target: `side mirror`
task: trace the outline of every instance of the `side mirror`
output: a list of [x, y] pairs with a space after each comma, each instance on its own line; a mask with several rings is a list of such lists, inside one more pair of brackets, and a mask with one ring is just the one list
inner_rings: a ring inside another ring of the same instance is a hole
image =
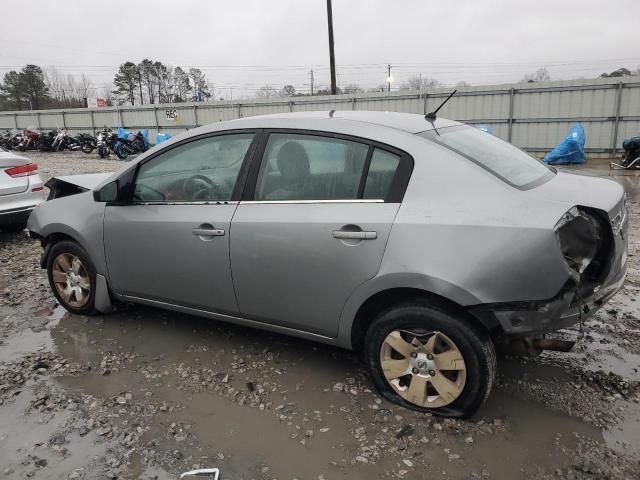
[[118, 200], [119, 186], [118, 180], [111, 181], [113, 182], [108, 183], [98, 190], [93, 191], [94, 200], [97, 202], [114, 202]]

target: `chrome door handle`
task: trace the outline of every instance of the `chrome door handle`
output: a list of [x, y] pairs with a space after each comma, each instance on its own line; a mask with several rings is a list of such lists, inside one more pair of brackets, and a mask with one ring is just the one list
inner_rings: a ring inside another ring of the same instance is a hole
[[193, 235], [200, 236], [224, 236], [225, 234], [225, 230], [221, 229], [199, 228], [194, 228], [192, 231]]
[[339, 239], [348, 239], [371, 240], [377, 238], [377, 231], [354, 231], [338, 230], [334, 230], [332, 233], [333, 237]]

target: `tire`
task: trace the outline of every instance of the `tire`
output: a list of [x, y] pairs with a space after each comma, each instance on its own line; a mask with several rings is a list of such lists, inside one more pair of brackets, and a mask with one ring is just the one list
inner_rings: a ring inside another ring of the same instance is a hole
[[[364, 355], [373, 383], [382, 396], [392, 402], [410, 409], [443, 417], [467, 418], [475, 413], [489, 396], [496, 374], [496, 354], [489, 334], [467, 318], [465, 313], [433, 300], [417, 300], [398, 305], [379, 314], [368, 328], [365, 339]], [[390, 346], [391, 342], [403, 350], [409, 348], [404, 355]], [[451, 363], [445, 368], [445, 357], [439, 357], [446, 352]]]
[[81, 148], [82, 152], [86, 154], [91, 154], [94, 149], [94, 147], [89, 143], [84, 143]]
[[98, 149], [98, 154], [100, 158], [105, 158], [109, 156], [109, 149], [102, 146], [99, 146]]
[[[54, 244], [49, 253], [47, 260], [47, 272], [50, 286], [59, 303], [71, 313], [83, 315], [95, 315], [99, 313], [95, 308], [96, 269], [93, 263], [84, 249], [73, 241], [64, 240]], [[64, 290], [71, 291], [68, 298], [62, 291]], [[75, 259], [80, 260], [80, 266], [76, 268]], [[65, 275], [66, 271], [66, 280], [59, 282]], [[70, 279], [68, 274], [75, 274]]]
[[129, 153], [123, 146], [119, 146], [115, 148], [115, 153], [120, 159], [125, 160], [128, 158], [129, 154]]

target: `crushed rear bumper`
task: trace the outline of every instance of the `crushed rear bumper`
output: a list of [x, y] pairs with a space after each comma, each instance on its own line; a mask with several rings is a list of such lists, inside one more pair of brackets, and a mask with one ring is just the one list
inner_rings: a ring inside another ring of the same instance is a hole
[[553, 299], [537, 301], [524, 301], [475, 305], [468, 308], [468, 312], [483, 323], [489, 330], [504, 337], [513, 338], [536, 336], [562, 329], [585, 320], [593, 315], [623, 287], [627, 271], [627, 261], [628, 239], [627, 232], [628, 222], [626, 222], [614, 236], [613, 247], [610, 266], [606, 277], [599, 286], [596, 286], [588, 297], [581, 297], [576, 293], [577, 288], [562, 289]]

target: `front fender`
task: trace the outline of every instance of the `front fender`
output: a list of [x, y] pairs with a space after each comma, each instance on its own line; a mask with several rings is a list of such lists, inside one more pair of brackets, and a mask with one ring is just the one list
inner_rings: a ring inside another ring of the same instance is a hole
[[97, 273], [106, 276], [107, 272], [103, 244], [103, 226], [105, 203], [94, 202], [91, 191], [83, 193], [48, 201], [42, 203], [32, 211], [28, 221], [27, 227], [30, 232], [40, 238], [45, 239], [56, 234], [60, 234], [70, 237], [85, 249], [96, 267]]

